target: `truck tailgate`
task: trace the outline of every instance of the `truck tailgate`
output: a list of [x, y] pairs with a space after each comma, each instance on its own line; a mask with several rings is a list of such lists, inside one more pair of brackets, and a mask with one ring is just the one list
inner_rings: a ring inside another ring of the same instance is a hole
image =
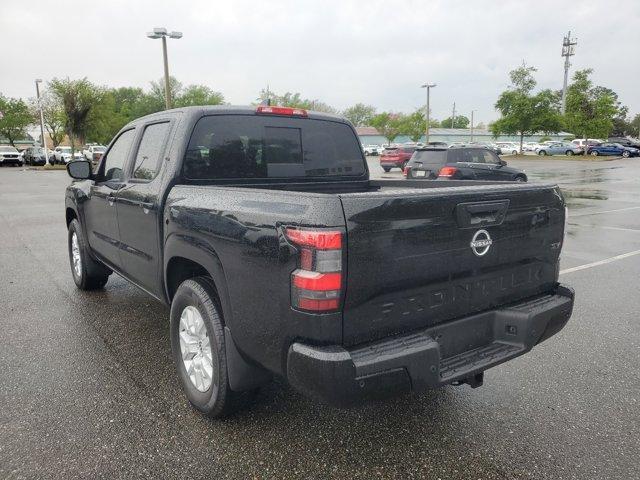
[[558, 260], [563, 240], [565, 214], [564, 201], [557, 186], [541, 184], [537, 185], [503, 184], [420, 189], [404, 188], [340, 195], [346, 220], [347, 234], [347, 282], [343, 319], [343, 338], [345, 345], [352, 345], [410, 330], [431, 326], [451, 319], [492, 308], [548, 291], [554, 287], [558, 277]]

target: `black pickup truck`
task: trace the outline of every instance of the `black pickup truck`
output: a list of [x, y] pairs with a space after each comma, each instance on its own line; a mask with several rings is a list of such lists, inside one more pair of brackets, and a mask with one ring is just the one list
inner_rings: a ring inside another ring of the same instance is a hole
[[559, 257], [564, 238], [565, 203], [557, 185], [466, 181], [370, 180], [367, 164], [353, 126], [340, 117], [283, 107], [186, 107], [146, 116], [126, 125], [111, 143], [94, 173], [88, 161], [73, 161], [67, 172], [76, 180], [66, 190], [66, 218], [71, 269], [76, 286], [84, 290], [102, 288], [114, 271], [170, 307], [170, 331], [174, 360], [187, 397], [197, 409], [214, 417], [229, 413], [241, 392], [256, 389], [277, 374], [307, 395], [339, 405], [394, 392], [455, 384], [482, 385], [484, 370], [523, 354], [559, 331], [571, 316], [574, 291], [558, 283]]

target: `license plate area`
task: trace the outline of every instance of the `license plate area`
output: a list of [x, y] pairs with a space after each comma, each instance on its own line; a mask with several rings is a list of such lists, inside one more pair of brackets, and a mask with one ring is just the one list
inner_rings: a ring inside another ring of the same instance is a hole
[[417, 170], [419, 171], [415, 171], [414, 174], [415, 177], [425, 177], [427, 172], [423, 170]]

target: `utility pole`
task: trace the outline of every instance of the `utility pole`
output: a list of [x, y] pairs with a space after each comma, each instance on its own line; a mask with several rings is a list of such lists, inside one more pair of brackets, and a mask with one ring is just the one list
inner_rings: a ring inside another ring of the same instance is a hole
[[456, 105], [454, 101], [453, 106], [451, 121], [451, 128], [454, 128], [455, 126], [456, 107]]
[[37, 97], [37, 102], [39, 111], [40, 121], [41, 137], [42, 145], [44, 152], [45, 160], [45, 164], [49, 162], [49, 158], [47, 152], [47, 145], [45, 135], [44, 122], [42, 102], [40, 96], [39, 85], [42, 81], [42, 79], [36, 79], [35, 81]]
[[473, 143], [474, 137], [473, 139], [474, 131], [474, 110], [471, 111], [470, 131], [470, 143]]
[[561, 56], [565, 57], [564, 68], [564, 79], [562, 92], [561, 109], [561, 113], [564, 115], [566, 108], [566, 96], [568, 80], [568, 75], [569, 69], [571, 65], [568, 57], [575, 55], [575, 47], [577, 43], [576, 39], [571, 39], [571, 34], [570, 30], [563, 40], [562, 54]]
[[426, 125], [425, 140], [425, 144], [428, 145], [429, 143], [430, 116], [430, 89], [437, 85], [434, 83], [427, 83], [422, 85], [421, 84], [421, 88], [426, 88], [427, 93], [426, 114]]

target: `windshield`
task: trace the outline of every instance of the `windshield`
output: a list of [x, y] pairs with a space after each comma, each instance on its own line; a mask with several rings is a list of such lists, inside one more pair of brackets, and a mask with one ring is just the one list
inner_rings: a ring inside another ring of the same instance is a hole
[[101, 146], [99, 147], [94, 147], [93, 150], [95, 152], [105, 152], [106, 150], [106, 148]]
[[9, 153], [18, 153], [17, 149], [13, 148], [15, 147], [5, 146], [0, 146], [0, 152]]
[[63, 153], [69, 153], [71, 152], [71, 148], [69, 147], [59, 147], [59, 150]]
[[196, 125], [185, 156], [183, 171], [186, 178], [198, 180], [225, 178], [269, 178], [343, 176], [358, 176], [364, 173], [364, 162], [357, 137], [349, 126], [338, 122], [300, 118], [247, 115], [215, 115], [201, 118]]

